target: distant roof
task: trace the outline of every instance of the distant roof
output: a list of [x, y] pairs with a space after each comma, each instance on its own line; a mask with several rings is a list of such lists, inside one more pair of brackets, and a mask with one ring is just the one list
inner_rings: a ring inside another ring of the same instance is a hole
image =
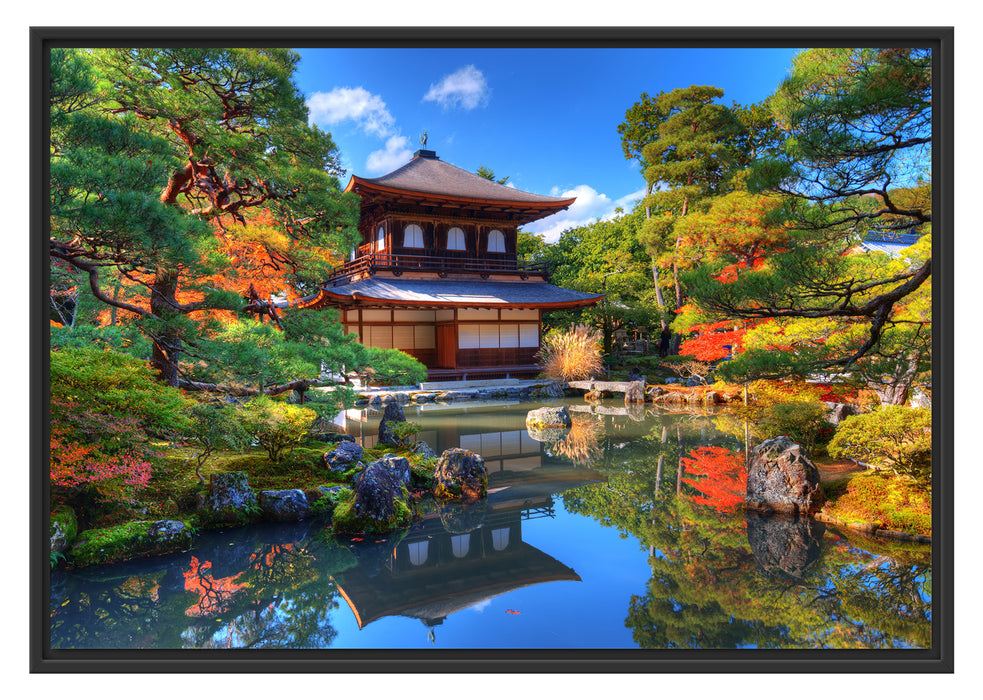
[[862, 250], [882, 252], [895, 257], [901, 251], [915, 244], [923, 234], [911, 232], [881, 231], [869, 231], [859, 245]]
[[416, 155], [405, 165], [385, 175], [375, 178], [364, 178], [353, 175], [345, 191], [357, 191], [366, 187], [370, 189], [386, 188], [398, 190], [493, 201], [551, 205], [561, 209], [573, 203], [576, 198], [554, 197], [534, 194], [500, 184], [440, 160], [433, 151], [417, 151]]
[[923, 234], [909, 231], [885, 231], [870, 231], [864, 237], [864, 242], [880, 242], [902, 244], [907, 246], [914, 245]]
[[604, 296], [566, 289], [544, 282], [510, 282], [413, 279], [395, 279], [371, 277], [347, 285], [325, 288], [319, 296], [311, 305], [321, 306], [332, 303], [371, 302], [417, 306], [450, 307], [514, 307], [537, 308], [570, 308], [591, 305], [598, 302]]

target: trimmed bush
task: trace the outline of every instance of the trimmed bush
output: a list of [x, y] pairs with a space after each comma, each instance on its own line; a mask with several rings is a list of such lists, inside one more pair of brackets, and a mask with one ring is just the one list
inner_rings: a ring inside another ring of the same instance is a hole
[[261, 396], [238, 408], [238, 413], [244, 427], [266, 451], [271, 461], [275, 463], [279, 461], [284, 450], [288, 448], [292, 451], [294, 447], [306, 439], [308, 428], [317, 416], [314, 411], [297, 406], [275, 401], [265, 396]]
[[870, 413], [847, 417], [839, 425], [828, 447], [829, 454], [834, 457], [848, 457], [910, 477], [923, 488], [931, 489], [931, 450], [932, 446], [931, 413], [929, 409], [900, 406], [886, 406]]

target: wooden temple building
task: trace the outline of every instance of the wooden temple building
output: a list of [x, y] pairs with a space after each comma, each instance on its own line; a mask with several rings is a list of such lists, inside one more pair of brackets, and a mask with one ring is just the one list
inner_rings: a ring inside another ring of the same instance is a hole
[[345, 327], [367, 346], [399, 349], [417, 358], [428, 368], [430, 379], [469, 379], [531, 376], [539, 372], [535, 359], [540, 348], [542, 312], [594, 305], [603, 297], [550, 285], [547, 265], [517, 260], [517, 228], [569, 207], [576, 199], [542, 196], [507, 187], [441, 161], [433, 151], [419, 149], [409, 163], [384, 176], [373, 178], [352, 177], [345, 190], [361, 196], [359, 228], [362, 238], [350, 261], [334, 269], [318, 294], [304, 306], [339, 309]]

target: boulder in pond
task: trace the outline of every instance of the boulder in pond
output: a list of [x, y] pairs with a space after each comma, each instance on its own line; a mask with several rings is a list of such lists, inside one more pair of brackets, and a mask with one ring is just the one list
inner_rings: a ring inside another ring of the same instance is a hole
[[392, 424], [406, 421], [405, 416], [401, 407], [397, 402], [393, 402], [386, 404], [379, 426], [378, 437], [379, 444], [397, 445], [401, 444], [401, 440], [397, 436], [392, 428]]
[[362, 458], [363, 450], [362, 446], [354, 442], [345, 441], [339, 442], [333, 450], [324, 454], [323, 459], [325, 466], [334, 471], [344, 472], [349, 470]]
[[256, 508], [256, 497], [248, 482], [248, 475], [244, 472], [230, 472], [226, 473], [213, 473], [210, 478], [209, 488], [205, 503], [205, 508], [212, 522], [236, 522], [240, 521]]
[[411, 520], [411, 513], [404, 500], [404, 489], [398, 478], [383, 464], [374, 461], [357, 477], [353, 486], [353, 496], [350, 501], [339, 504], [334, 510], [332, 524], [335, 531], [341, 533], [361, 533], [378, 534], [390, 532], [408, 526]]
[[818, 470], [803, 449], [786, 436], [780, 436], [763, 442], [752, 450], [748, 472], [745, 502], [747, 508], [768, 514], [774, 512], [797, 514], [801, 513], [808, 514], [818, 510], [822, 501]]
[[440, 499], [452, 499], [466, 501], [474, 501], [487, 495], [487, 471], [482, 457], [474, 452], [460, 448], [452, 448], [442, 452], [434, 471], [434, 495]]
[[303, 491], [299, 489], [286, 489], [288, 490], [261, 491], [258, 496], [258, 504], [266, 519], [278, 522], [299, 521], [306, 517], [308, 513], [308, 501]]
[[572, 420], [566, 407], [561, 405], [560, 407], [543, 407], [528, 412], [525, 421], [527, 427], [536, 429], [549, 428], [567, 428], [572, 426]]
[[409, 460], [405, 457], [390, 455], [386, 455], [372, 464], [379, 464], [390, 472], [401, 486], [409, 488], [411, 479], [411, 466]]

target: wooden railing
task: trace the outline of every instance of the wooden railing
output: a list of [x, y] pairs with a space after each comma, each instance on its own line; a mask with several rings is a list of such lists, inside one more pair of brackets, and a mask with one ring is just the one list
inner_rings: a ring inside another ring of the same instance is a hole
[[325, 282], [325, 286], [337, 286], [347, 284], [355, 277], [371, 274], [377, 271], [390, 271], [397, 275], [407, 272], [416, 271], [435, 272], [440, 276], [450, 273], [469, 273], [487, 277], [492, 274], [517, 275], [524, 279], [532, 275], [541, 276], [548, 281], [549, 275], [549, 263], [494, 259], [458, 258], [435, 256], [380, 253], [369, 253], [333, 269]]

